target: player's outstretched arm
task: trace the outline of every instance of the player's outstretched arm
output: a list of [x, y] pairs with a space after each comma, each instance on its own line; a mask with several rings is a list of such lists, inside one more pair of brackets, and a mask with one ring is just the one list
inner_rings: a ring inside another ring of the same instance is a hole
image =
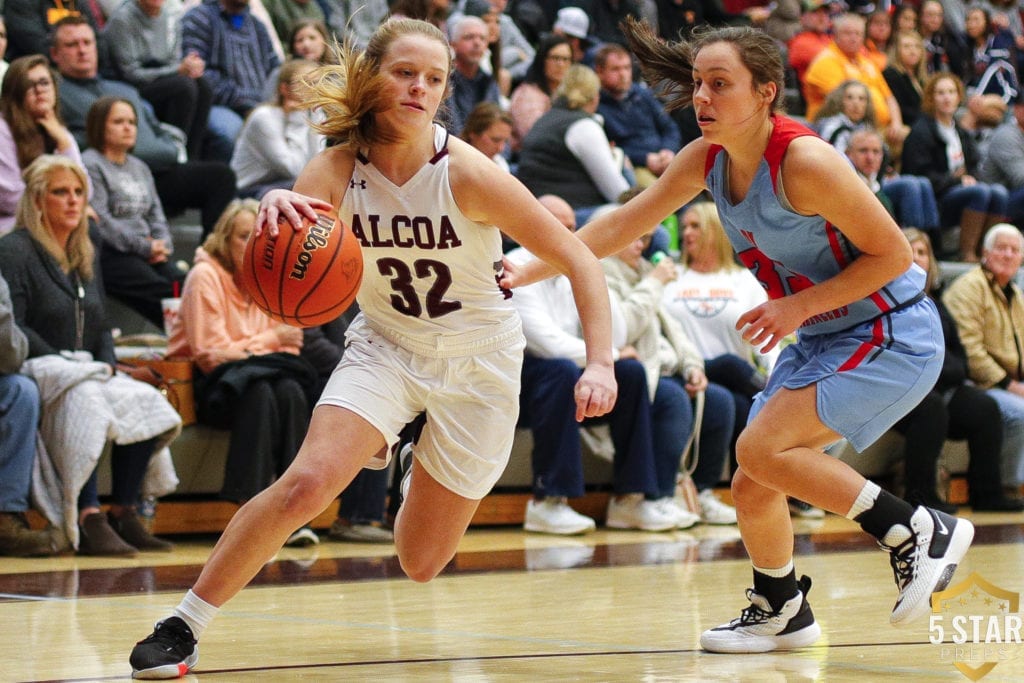
[[[676, 155], [663, 175], [652, 185], [621, 207], [588, 223], [577, 232], [577, 236], [600, 258], [616, 253], [629, 245], [632, 241], [649, 232], [663, 220], [705, 189], [703, 174], [708, 145], [702, 140], [695, 140]], [[539, 260], [509, 267], [501, 285], [510, 289], [542, 280], [555, 274], [551, 266]]]
[[610, 304], [604, 273], [597, 259], [531, 195], [518, 180], [460, 141], [451, 140], [451, 182], [455, 198], [464, 214], [472, 220], [497, 226], [532, 253], [569, 278], [582, 325], [587, 351], [587, 364], [575, 390], [578, 420], [607, 413], [614, 406], [617, 390], [613, 369]]

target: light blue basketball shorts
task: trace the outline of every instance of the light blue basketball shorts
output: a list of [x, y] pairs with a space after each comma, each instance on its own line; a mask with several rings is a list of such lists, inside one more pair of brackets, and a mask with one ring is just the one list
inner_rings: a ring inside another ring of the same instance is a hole
[[863, 451], [919, 403], [934, 386], [941, 370], [944, 356], [944, 338], [938, 314], [932, 301], [926, 297], [908, 307], [836, 333], [800, 337], [798, 342], [784, 348], [765, 388], [755, 399], [750, 415], [751, 420], [780, 388], [796, 389], [817, 384], [817, 410], [819, 418], [824, 424], [847, 439], [858, 452]]

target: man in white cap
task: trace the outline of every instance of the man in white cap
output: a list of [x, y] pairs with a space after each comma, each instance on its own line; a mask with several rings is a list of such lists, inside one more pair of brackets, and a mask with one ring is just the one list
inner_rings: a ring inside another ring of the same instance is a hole
[[569, 39], [572, 48], [574, 64], [582, 62], [586, 52], [592, 45], [594, 41], [588, 36], [589, 26], [589, 19], [585, 11], [577, 7], [564, 7], [558, 11], [556, 20], [552, 28], [552, 34], [564, 36]]
[[[594, 45], [613, 42], [627, 47], [627, 41], [620, 27], [621, 23], [628, 18], [647, 21], [657, 32], [657, 18], [656, 11], [649, 16], [645, 14], [642, 0], [570, 0], [572, 6], [579, 10], [588, 18], [587, 36]], [[558, 15], [560, 20], [562, 15], [560, 10]]]

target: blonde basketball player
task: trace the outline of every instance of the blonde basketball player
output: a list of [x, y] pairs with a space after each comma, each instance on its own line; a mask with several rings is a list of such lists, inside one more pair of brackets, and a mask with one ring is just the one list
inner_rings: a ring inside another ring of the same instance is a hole
[[362, 312], [349, 329], [347, 350], [315, 409], [307, 437], [292, 466], [279, 480], [240, 509], [226, 529], [193, 588], [169, 617], [157, 623], [153, 634], [136, 644], [130, 660], [136, 678], [173, 678], [186, 674], [198, 661], [197, 639], [223, 604], [242, 589], [281, 546], [290, 533], [322, 512], [363, 466], [384, 467], [402, 427], [423, 411], [427, 422], [413, 452], [415, 462], [395, 527], [396, 552], [409, 578], [428, 582], [450, 561], [482, 497], [486, 495], [506, 466], [517, 417], [520, 368], [524, 343], [517, 315], [497, 281], [501, 273], [500, 229], [571, 278], [588, 348], [588, 363], [576, 387], [577, 419], [605, 414], [615, 401], [609, 304], [602, 271], [595, 257], [516, 181], [487, 158], [433, 122], [445, 96], [451, 64], [449, 44], [442, 33], [426, 22], [397, 18], [380, 25], [363, 54], [346, 49], [340, 66], [322, 68], [313, 85], [312, 105], [321, 107], [326, 117], [321, 130], [339, 143], [313, 159], [298, 178], [294, 192], [279, 190], [264, 197], [257, 229], [276, 230], [279, 215], [298, 227], [300, 213], [314, 219], [314, 210], [335, 207], [361, 243], [365, 267], [358, 299]]

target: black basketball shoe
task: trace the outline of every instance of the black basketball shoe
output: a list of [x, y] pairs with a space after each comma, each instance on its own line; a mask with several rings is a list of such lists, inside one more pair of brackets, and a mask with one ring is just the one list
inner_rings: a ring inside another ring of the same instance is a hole
[[198, 660], [198, 652], [197, 643], [189, 626], [180, 617], [172, 616], [156, 624], [153, 633], [136, 644], [130, 656], [133, 679], [170, 679], [182, 677], [194, 667]]

